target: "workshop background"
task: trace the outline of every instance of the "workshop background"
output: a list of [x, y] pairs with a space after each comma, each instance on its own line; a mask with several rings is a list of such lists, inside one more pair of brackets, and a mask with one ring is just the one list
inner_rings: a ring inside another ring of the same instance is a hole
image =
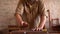
[[[20, 0], [0, 0], [0, 30], [7, 28], [8, 28], [8, 25], [17, 25], [16, 20], [14, 16], [15, 11], [18, 4], [18, 1]], [[49, 8], [51, 15], [50, 13], [52, 19], [53, 18], [59, 18], [60, 20], [60, 0], [42, 0], [42, 2], [43, 2], [45, 7], [45, 11], [47, 11]], [[48, 23], [48, 21], [46, 23], [47, 25], [45, 26], [48, 26], [47, 28], [49, 28], [49, 26], [48, 27], [49, 24]], [[47, 21], [48, 19], [47, 17]]]

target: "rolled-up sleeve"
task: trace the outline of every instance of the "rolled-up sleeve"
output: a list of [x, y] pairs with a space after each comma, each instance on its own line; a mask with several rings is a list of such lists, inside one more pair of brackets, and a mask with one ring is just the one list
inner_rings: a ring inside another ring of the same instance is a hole
[[17, 7], [16, 12], [17, 13], [21, 15], [23, 14], [24, 10], [24, 8], [23, 3], [20, 2]]
[[39, 8], [39, 14], [42, 16], [47, 16], [47, 11], [45, 10], [44, 3], [41, 1], [39, 1], [39, 5], [38, 10]]

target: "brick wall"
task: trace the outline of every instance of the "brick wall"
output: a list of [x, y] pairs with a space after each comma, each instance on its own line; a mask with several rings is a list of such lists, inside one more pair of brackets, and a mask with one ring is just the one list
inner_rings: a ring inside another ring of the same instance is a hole
[[6, 26], [10, 24], [15, 25], [16, 23], [14, 15], [15, 11], [15, 10], [17, 6], [17, 4], [19, 0], [0, 0], [0, 29], [3, 29], [8, 27]]
[[[44, 0], [45, 9], [47, 9], [45, 10], [49, 9], [51, 14], [50, 13], [51, 17], [52, 18], [59, 18], [60, 19], [60, 0]], [[45, 23], [48, 24], [48, 23], [49, 22]], [[48, 19], [47, 20], [48, 22]], [[59, 20], [59, 21], [60, 21], [60, 20]]]

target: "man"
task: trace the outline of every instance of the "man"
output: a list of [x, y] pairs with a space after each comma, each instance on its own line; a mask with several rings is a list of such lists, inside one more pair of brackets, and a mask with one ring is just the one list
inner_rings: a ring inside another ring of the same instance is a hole
[[43, 5], [41, 1], [42, 0], [20, 0], [18, 6], [16, 10], [15, 17], [16, 15], [16, 19], [20, 27], [21, 26], [29, 26], [29, 29], [38, 30], [36, 31], [41, 30], [42, 30], [44, 26], [46, 21], [46, 17]]

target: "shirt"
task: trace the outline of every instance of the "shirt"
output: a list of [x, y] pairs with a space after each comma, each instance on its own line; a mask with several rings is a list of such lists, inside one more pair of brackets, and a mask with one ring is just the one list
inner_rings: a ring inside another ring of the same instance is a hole
[[37, 27], [40, 22], [40, 16], [46, 15], [45, 14], [44, 10], [43, 6], [44, 6], [40, 0], [38, 2], [37, 0], [32, 4], [31, 5], [28, 1], [26, 2], [25, 0], [21, 1], [23, 0], [20, 0], [17, 8], [16, 13], [20, 14], [23, 20], [24, 21], [28, 22], [31, 29], [32, 28]]

